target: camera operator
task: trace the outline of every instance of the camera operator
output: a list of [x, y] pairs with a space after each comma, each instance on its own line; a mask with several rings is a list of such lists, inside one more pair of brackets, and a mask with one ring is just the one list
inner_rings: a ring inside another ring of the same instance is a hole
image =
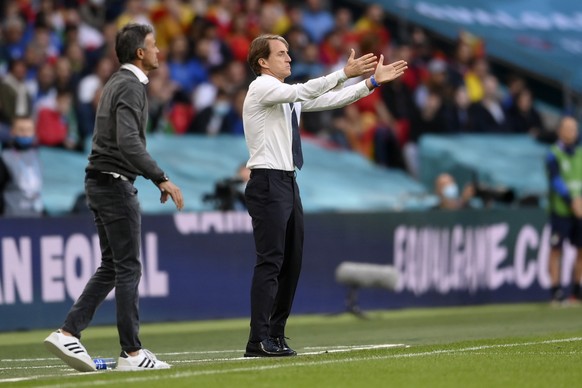
[[433, 208], [443, 210], [457, 210], [465, 208], [470, 208], [470, 201], [475, 195], [475, 188], [473, 184], [467, 184], [461, 193], [459, 192], [459, 188], [454, 178], [449, 173], [441, 173], [435, 180], [435, 193], [439, 199], [439, 203]]

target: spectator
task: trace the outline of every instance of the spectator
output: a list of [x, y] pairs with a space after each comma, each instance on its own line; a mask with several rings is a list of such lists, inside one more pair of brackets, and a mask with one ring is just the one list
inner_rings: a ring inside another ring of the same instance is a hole
[[174, 0], [159, 0], [154, 2], [150, 12], [150, 17], [156, 32], [156, 42], [162, 56], [168, 51], [171, 41], [176, 37], [184, 34], [192, 23], [194, 19], [194, 13], [192, 7], [182, 1]]
[[[104, 26], [94, 27], [102, 23], [96, 19], [85, 19], [88, 15], [85, 13], [82, 14], [78, 8], [67, 8], [67, 23], [75, 27], [76, 35], [75, 42], [79, 44], [87, 57], [92, 60], [96, 60], [101, 54], [100, 49], [105, 42], [105, 39], [103, 33]], [[92, 23], [97, 23], [93, 25]]]
[[149, 113], [148, 126], [148, 132], [171, 132], [171, 130], [166, 116], [168, 108], [174, 96], [179, 89], [179, 85], [170, 79], [168, 66], [165, 62], [161, 62], [157, 70], [151, 73], [150, 81], [148, 85]]
[[420, 168], [420, 164], [418, 148], [418, 143], [421, 137], [426, 134], [446, 134], [448, 129], [445, 104], [442, 96], [438, 93], [432, 90], [428, 93], [424, 105], [419, 109], [419, 113], [410, 120], [410, 137], [404, 148], [404, 153], [406, 162], [406, 166], [411, 175], [415, 177], [419, 177]]
[[465, 85], [465, 76], [469, 70], [470, 66], [474, 57], [474, 53], [472, 48], [468, 42], [464, 39], [460, 38], [457, 42], [454, 55], [449, 65], [450, 75], [450, 80], [453, 87], [457, 88]]
[[226, 74], [228, 81], [225, 85], [221, 86], [232, 93], [236, 91], [241, 88], [247, 88], [251, 81], [250, 74], [250, 69], [245, 62], [231, 61], [228, 65], [226, 70]]
[[300, 60], [295, 61], [294, 68], [293, 77], [290, 77], [290, 82], [294, 83], [301, 82], [305, 82], [310, 79], [324, 75], [326, 69], [321, 63], [319, 59], [319, 50], [317, 45], [309, 42], [303, 49]]
[[487, 75], [483, 81], [483, 98], [478, 102], [472, 103], [469, 109], [470, 118], [473, 130], [480, 133], [507, 133], [511, 132], [510, 124], [507, 119], [501, 104], [501, 95], [499, 91], [497, 78], [492, 75]]
[[70, 61], [66, 56], [60, 56], [57, 60], [55, 64], [55, 86], [57, 90], [61, 89], [66, 89], [76, 91], [80, 79], [73, 73]]
[[351, 9], [346, 7], [340, 7], [335, 11], [334, 18], [334, 23], [333, 28], [328, 31], [325, 35], [326, 35], [334, 29], [336, 30], [345, 37], [349, 36], [354, 34], [353, 29], [353, 15]]
[[[410, 78], [408, 76], [410, 67], [403, 76], [384, 86], [381, 90], [382, 98], [391, 116], [394, 118], [395, 124], [394, 124], [396, 135], [400, 144], [404, 146], [410, 139], [410, 132], [411, 122], [419, 113], [413, 97], [413, 90], [407, 82]], [[402, 50], [398, 50], [393, 58], [403, 58], [403, 60], [411, 60], [410, 56], [401, 56]]]
[[442, 96], [434, 91], [430, 91], [426, 99], [425, 105], [421, 107], [419, 114], [412, 120], [411, 127], [411, 140], [417, 142], [422, 135], [430, 133], [435, 134], [443, 134], [447, 133], [446, 110]]
[[440, 201], [435, 207], [435, 209], [444, 210], [457, 210], [470, 207], [470, 201], [475, 195], [475, 187], [471, 184], [466, 185], [460, 194], [458, 185], [453, 177], [447, 173], [441, 173], [435, 180], [435, 193]]
[[186, 94], [190, 93], [201, 83], [207, 79], [207, 71], [203, 63], [191, 55], [191, 49], [188, 40], [184, 34], [174, 36], [170, 42], [167, 64], [170, 74], [170, 78], [179, 85], [181, 91]]
[[248, 17], [246, 13], [237, 13], [234, 17], [232, 24], [232, 30], [225, 38], [225, 42], [227, 43], [235, 61], [245, 62], [246, 60], [252, 39], [248, 29]]
[[116, 29], [120, 29], [127, 24], [131, 23], [146, 24], [152, 24], [148, 14], [148, 10], [145, 3], [141, 0], [127, 0], [125, 3], [124, 11], [118, 16], [115, 22], [116, 26]]
[[521, 91], [527, 88], [526, 82], [524, 78], [517, 74], [510, 74], [507, 80], [507, 92], [502, 102], [504, 109], [508, 110], [515, 105], [516, 97]]
[[201, 34], [202, 32], [202, 40], [206, 42], [207, 48], [205, 59], [206, 63], [210, 66], [217, 66], [226, 64], [232, 60], [233, 56], [228, 45], [220, 36], [218, 26], [212, 22], [203, 23]]
[[56, 106], [52, 107], [45, 107], [41, 108], [38, 114], [36, 131], [38, 139], [39, 145], [54, 147], [60, 147], [71, 150], [83, 151], [83, 145], [80, 141], [78, 129], [78, 121], [72, 105], [73, 98], [71, 91], [65, 90], [61, 90], [57, 92]]
[[53, 63], [48, 62], [44, 62], [38, 70], [36, 78], [27, 82], [27, 86], [33, 107], [32, 108], [33, 116], [35, 116], [41, 106], [50, 105], [54, 105], [56, 98], [56, 89], [55, 85], [56, 75], [56, 71]]
[[205, 81], [200, 83], [194, 90], [192, 97], [193, 108], [197, 112], [201, 111], [215, 102], [219, 89], [225, 89], [229, 81], [225, 74], [226, 70], [225, 66], [213, 66], [208, 71], [208, 79]]
[[40, 158], [35, 145], [35, 128], [33, 119], [28, 116], [16, 116], [13, 121], [11, 129], [11, 140], [1, 152], [0, 163], [0, 187], [2, 194], [0, 202], [0, 213], [5, 216], [24, 217], [38, 217], [43, 214], [42, 189], [42, 175]]
[[301, 26], [305, 29], [310, 38], [315, 44], [319, 44], [327, 34], [329, 32], [334, 28], [334, 17], [324, 4], [324, 0], [306, 0], [306, 6], [302, 10]]
[[105, 84], [115, 70], [114, 62], [108, 57], [104, 56], [97, 63], [94, 72], [87, 75], [80, 80], [77, 92], [78, 101], [79, 123], [79, 130], [82, 138], [84, 139], [91, 136], [94, 128], [96, 108], [93, 103], [97, 93]]
[[259, 23], [260, 33], [268, 33], [283, 35], [289, 30], [291, 24], [284, 5], [280, 0], [274, 0], [267, 2], [263, 2], [260, 8]]
[[85, 55], [81, 46], [74, 41], [73, 42], [69, 42], [65, 48], [65, 56], [68, 60], [70, 64], [72, 72], [75, 78], [80, 80], [82, 77], [86, 75], [86, 67], [87, 63], [85, 59]]
[[540, 114], [534, 106], [532, 94], [529, 89], [523, 89], [515, 95], [515, 101], [508, 110], [507, 114], [509, 123], [513, 132], [517, 133], [528, 134], [534, 138], [538, 138], [545, 134], [546, 130]]
[[216, 0], [209, 3], [205, 13], [205, 19], [217, 27], [218, 36], [222, 39], [226, 38], [230, 31], [232, 31], [233, 21], [237, 16], [236, 1], [230, 0]]
[[12, 60], [21, 59], [24, 57], [27, 41], [25, 34], [26, 30], [26, 26], [22, 18], [16, 15], [7, 17], [2, 23], [3, 29], [3, 43], [0, 48], [3, 53], [2, 55], [8, 63]]
[[188, 130], [189, 133], [203, 133], [209, 135], [213, 135], [229, 133], [234, 133], [235, 123], [241, 120], [237, 118], [237, 113], [235, 112], [231, 98], [224, 90], [218, 90], [215, 102], [196, 114]]
[[291, 26], [285, 35], [285, 39], [288, 40], [289, 46], [289, 54], [293, 62], [297, 62], [303, 60], [303, 53], [304, 49], [311, 41], [306, 31], [302, 27], [298, 26]]
[[36, 18], [37, 21], [50, 28], [52, 32], [52, 40], [61, 51], [63, 41], [62, 41], [61, 37], [65, 29], [65, 22], [61, 7], [59, 7], [56, 0], [41, 0], [39, 5], [39, 9]]
[[338, 128], [348, 129], [345, 135], [351, 150], [358, 152], [367, 158], [387, 167], [405, 169], [405, 164], [398, 141], [395, 136], [393, 127], [384, 121], [380, 121], [376, 115], [378, 111], [386, 109], [386, 113], [389, 114], [381, 100], [375, 100], [375, 103], [371, 106], [354, 103], [343, 108], [345, 115], [345, 120], [336, 120], [334, 124], [339, 124]]
[[334, 29], [327, 34], [320, 45], [320, 57], [322, 64], [330, 68], [337, 66], [343, 61], [343, 54], [344, 56], [346, 42], [342, 33], [339, 29]]
[[9, 67], [9, 73], [7, 73], [0, 84], [0, 121], [6, 124], [11, 122], [17, 116], [29, 116], [32, 112], [32, 102], [26, 86], [26, 74], [27, 70], [26, 65], [23, 59], [15, 59], [10, 62]]
[[360, 41], [369, 41], [373, 45], [362, 51], [370, 50], [373, 52], [382, 52], [383, 47], [387, 47], [391, 39], [391, 35], [384, 22], [384, 15], [385, 17], [383, 6], [377, 3], [374, 3], [367, 6], [363, 16], [357, 20], [354, 28], [356, 33], [359, 37]]
[[455, 89], [453, 101], [447, 108], [446, 114], [447, 124], [447, 131], [450, 133], [467, 133], [473, 131], [469, 109], [471, 104], [465, 87], [462, 85]]
[[572, 276], [572, 287], [571, 296], [573, 301], [580, 302], [582, 298], [580, 283], [582, 279], [582, 149], [579, 144], [578, 122], [572, 117], [564, 117], [561, 121], [557, 132], [559, 141], [550, 149], [546, 161], [549, 183], [549, 215], [551, 226], [549, 269], [551, 284], [550, 295], [552, 303], [559, 304], [565, 301], [566, 295], [561, 285], [561, 265], [564, 240], [568, 240], [577, 250], [576, 260]]
[[437, 94], [444, 100], [448, 98], [450, 94], [450, 84], [448, 83], [447, 72], [447, 63], [441, 58], [433, 58], [428, 65], [428, 74], [425, 80], [416, 88], [414, 98], [419, 109], [423, 109], [427, 102], [429, 94]]
[[89, 0], [83, 2], [79, 4], [79, 13], [82, 20], [89, 26], [96, 30], [101, 31], [105, 24], [106, 6], [104, 6], [104, 0]]
[[469, 70], [465, 73], [464, 82], [471, 102], [478, 102], [485, 96], [485, 79], [490, 75], [489, 66], [487, 59], [483, 57], [480, 58], [474, 58], [470, 63]]
[[38, 17], [35, 22], [30, 41], [27, 44], [28, 46], [33, 45], [41, 58], [42, 62], [48, 61], [54, 64], [62, 49], [62, 42], [56, 31], [55, 32], [51, 24], [47, 24], [45, 20]]

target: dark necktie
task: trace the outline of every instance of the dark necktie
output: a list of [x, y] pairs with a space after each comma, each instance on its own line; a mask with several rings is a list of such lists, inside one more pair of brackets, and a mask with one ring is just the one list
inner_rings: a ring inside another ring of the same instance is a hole
[[289, 103], [291, 109], [292, 125], [292, 150], [293, 162], [296, 167], [300, 170], [303, 165], [303, 157], [301, 143], [299, 128], [297, 116], [294, 110], [294, 103]]

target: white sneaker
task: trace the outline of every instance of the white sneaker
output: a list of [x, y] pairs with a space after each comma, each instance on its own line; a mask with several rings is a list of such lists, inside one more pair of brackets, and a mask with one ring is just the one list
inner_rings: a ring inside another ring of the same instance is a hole
[[78, 371], [83, 372], [88, 372], [95, 371], [96, 367], [94, 362], [78, 339], [73, 336], [66, 336], [58, 330], [49, 335], [44, 341], [45, 347], [52, 353], [64, 361], [68, 365]]
[[117, 367], [116, 369], [122, 371], [136, 371], [145, 370], [164, 369], [168, 369], [171, 367], [168, 363], [158, 360], [153, 353], [146, 349], [140, 349], [138, 354], [135, 356], [130, 356], [125, 352], [123, 351], [118, 360]]

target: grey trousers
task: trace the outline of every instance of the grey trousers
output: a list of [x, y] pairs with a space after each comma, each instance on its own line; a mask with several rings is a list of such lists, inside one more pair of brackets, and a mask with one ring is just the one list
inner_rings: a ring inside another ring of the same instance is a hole
[[79, 338], [83, 330], [88, 327], [96, 310], [111, 290], [115, 287], [116, 310], [117, 314], [116, 319], [121, 348], [128, 353], [142, 348], [139, 336], [139, 322], [138, 287], [141, 276], [141, 264], [139, 260], [141, 235], [141, 215], [136, 189], [131, 182], [115, 178], [111, 175], [98, 173], [97, 176], [88, 177], [85, 182], [85, 190], [89, 207], [92, 211], [99, 238], [102, 257], [101, 264], [86, 285], [81, 295], [69, 311], [62, 328]]

